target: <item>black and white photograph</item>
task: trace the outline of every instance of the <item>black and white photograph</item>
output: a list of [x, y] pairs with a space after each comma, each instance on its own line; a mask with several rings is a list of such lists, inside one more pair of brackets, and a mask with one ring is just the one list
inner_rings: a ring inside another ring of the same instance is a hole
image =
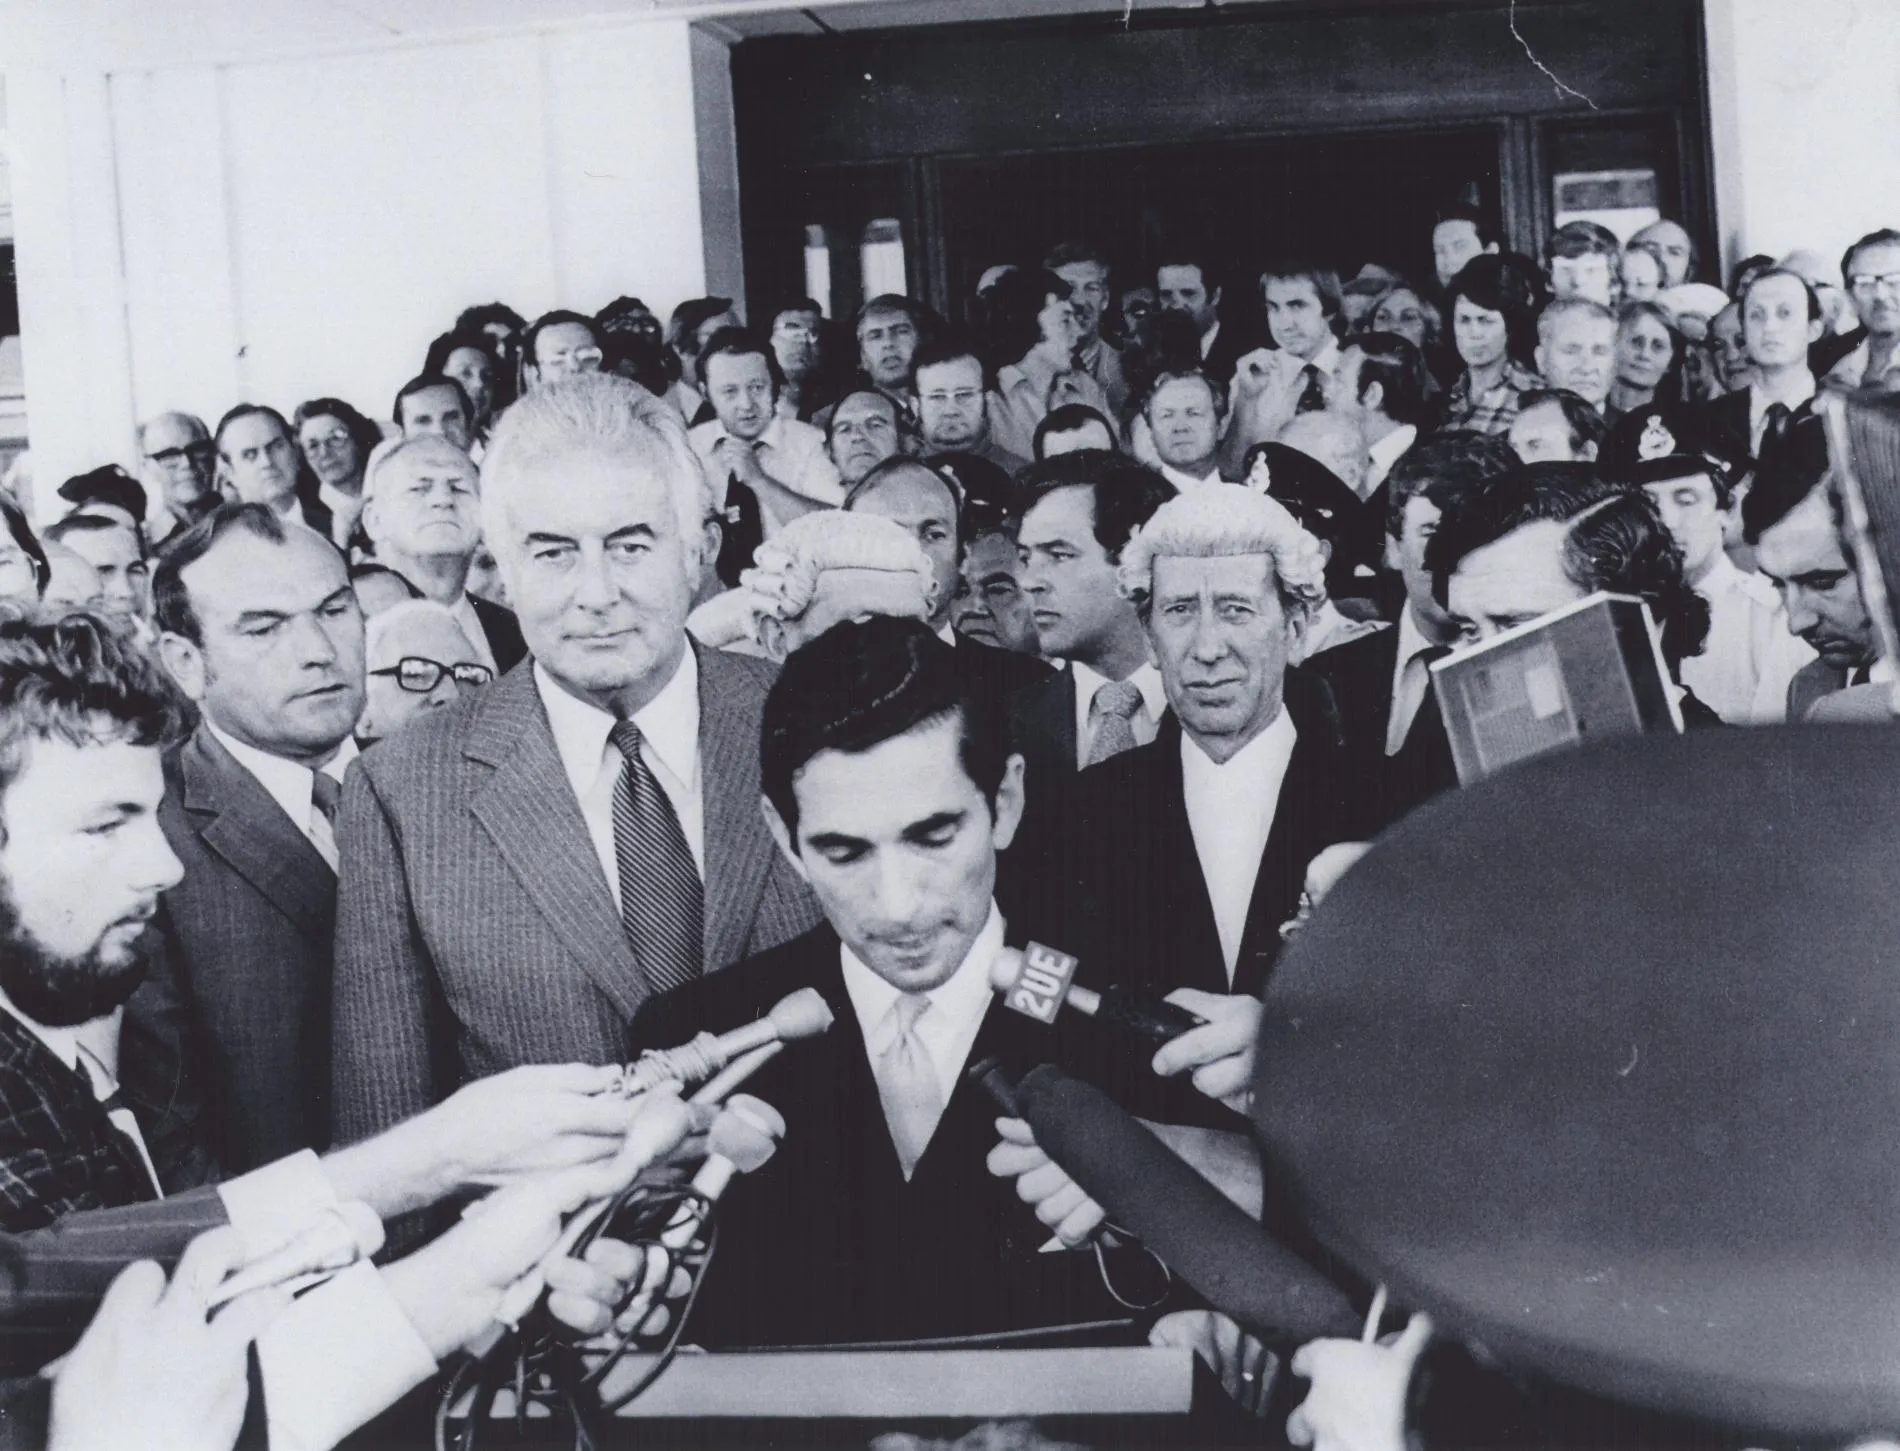
[[0, 0], [0, 1451], [1900, 1451], [1900, 0]]

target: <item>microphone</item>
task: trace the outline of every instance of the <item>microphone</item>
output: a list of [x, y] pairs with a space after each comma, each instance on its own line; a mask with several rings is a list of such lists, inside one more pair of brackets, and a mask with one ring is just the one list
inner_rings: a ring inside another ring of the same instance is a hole
[[382, 1221], [368, 1205], [351, 1200], [324, 1211], [314, 1223], [280, 1247], [253, 1260], [221, 1283], [208, 1298], [206, 1309], [211, 1310], [245, 1294], [269, 1287], [286, 1286], [294, 1291], [304, 1289], [381, 1250], [385, 1237]]
[[1204, 1019], [1174, 1004], [1142, 1000], [1113, 985], [1097, 990], [1073, 984], [1078, 958], [1032, 941], [1024, 951], [1006, 947], [998, 953], [989, 970], [992, 985], [1002, 996], [1006, 1007], [1052, 1026], [1063, 1004], [1087, 1016], [1145, 1038], [1158, 1046], [1206, 1023]]
[[1323, 1336], [1356, 1336], [1360, 1323], [1344, 1293], [1225, 1199], [1220, 1192], [1098, 1089], [1045, 1064], [1029, 1072], [1016, 1087], [1017, 1098], [1041, 1148], [1121, 1226], [1125, 1226], [1214, 1307], [1266, 1338], [1298, 1344]]
[[771, 1159], [787, 1129], [783, 1117], [770, 1104], [749, 1095], [738, 1095], [723, 1108], [708, 1131], [709, 1154], [691, 1181], [692, 1192], [705, 1202], [703, 1210], [689, 1201], [659, 1235], [660, 1244], [676, 1251], [692, 1243], [705, 1219], [735, 1176], [756, 1171]]
[[826, 1031], [834, 1021], [831, 1008], [815, 989], [806, 987], [788, 995], [771, 1008], [765, 1017], [721, 1035], [703, 1032], [682, 1047], [644, 1052], [634, 1064], [623, 1068], [619, 1091], [629, 1097], [648, 1091], [665, 1082], [696, 1083], [714, 1076], [736, 1059], [763, 1046], [814, 1037]]

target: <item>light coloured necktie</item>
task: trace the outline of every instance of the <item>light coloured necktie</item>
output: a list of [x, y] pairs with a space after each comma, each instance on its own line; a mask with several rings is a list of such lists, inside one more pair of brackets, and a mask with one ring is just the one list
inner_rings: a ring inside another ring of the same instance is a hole
[[915, 1032], [917, 1022], [932, 1006], [931, 1000], [921, 994], [902, 993], [879, 1024], [875, 1058], [878, 1087], [886, 1121], [907, 1182], [931, 1139], [945, 1104], [930, 1051]]
[[1092, 766], [1128, 750], [1134, 749], [1137, 743], [1131, 722], [1144, 703], [1140, 690], [1132, 681], [1105, 682], [1096, 690], [1090, 705], [1092, 737], [1086, 764]]
[[340, 856], [334, 832], [335, 823], [340, 804], [341, 785], [335, 778], [322, 771], [314, 771], [312, 785], [312, 816], [307, 834], [333, 871], [338, 869]]

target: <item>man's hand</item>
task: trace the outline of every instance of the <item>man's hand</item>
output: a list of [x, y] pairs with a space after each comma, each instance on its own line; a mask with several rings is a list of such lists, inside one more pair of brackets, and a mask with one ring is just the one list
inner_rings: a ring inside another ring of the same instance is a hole
[[437, 1359], [467, 1344], [494, 1324], [504, 1293], [539, 1263], [560, 1237], [565, 1217], [594, 1200], [617, 1194], [657, 1161], [687, 1149], [696, 1123], [694, 1110], [672, 1093], [650, 1093], [631, 1101], [636, 1116], [610, 1159], [566, 1168], [510, 1184], [481, 1201], [452, 1229], [419, 1252], [383, 1269], [384, 1281]]
[[987, 1167], [992, 1176], [1016, 1179], [1018, 1195], [1068, 1249], [1082, 1247], [1106, 1218], [1104, 1209], [1087, 1195], [1037, 1144], [1029, 1125], [1023, 1120], [1005, 1117], [995, 1120], [1002, 1141], [988, 1154]]
[[1307, 1398], [1288, 1417], [1287, 1438], [1294, 1445], [1324, 1451], [1406, 1451], [1405, 1410], [1410, 1381], [1417, 1360], [1432, 1336], [1430, 1316], [1416, 1312], [1401, 1335], [1388, 1345], [1338, 1339], [1317, 1340], [1300, 1348], [1289, 1363], [1293, 1373], [1312, 1382]]
[[246, 1259], [242, 1234], [228, 1225], [200, 1236], [187, 1247], [168, 1286], [162, 1268], [149, 1261], [129, 1265], [110, 1285], [88, 1330], [57, 1370], [52, 1390], [50, 1451], [106, 1451], [135, 1446], [168, 1451], [225, 1451], [236, 1442], [248, 1399], [248, 1345], [291, 1300], [281, 1289], [242, 1296], [207, 1323], [206, 1303], [214, 1288]]
[[1164, 1078], [1191, 1070], [1193, 1084], [1200, 1092], [1243, 1114], [1251, 1108], [1255, 1050], [1263, 1007], [1259, 1000], [1243, 995], [1221, 995], [1182, 987], [1166, 995], [1165, 1001], [1183, 1008], [1206, 1020], [1205, 1024], [1180, 1035], [1163, 1046], [1152, 1059], [1152, 1069]]
[[[623, 1336], [637, 1333], [645, 1339], [661, 1334], [671, 1317], [668, 1302], [683, 1298], [692, 1288], [691, 1276], [667, 1251], [600, 1238], [579, 1258], [567, 1256], [548, 1265], [549, 1311], [560, 1322], [586, 1335], [600, 1335], [611, 1327]], [[708, 1149], [733, 1164], [740, 1173], [755, 1172], [771, 1160], [786, 1126], [775, 1108], [747, 1094], [731, 1095], [707, 1134]]]
[[645, 1110], [645, 1097], [630, 1098], [610, 1090], [618, 1080], [617, 1068], [577, 1065], [528, 1065], [472, 1082], [432, 1111], [440, 1141], [464, 1184], [501, 1186], [524, 1177], [612, 1159], [620, 1152], [636, 1116]]
[[1150, 1345], [1189, 1347], [1218, 1377], [1225, 1393], [1250, 1416], [1263, 1417], [1281, 1362], [1263, 1343], [1242, 1331], [1236, 1322], [1219, 1312], [1204, 1309], [1176, 1311], [1161, 1317], [1150, 1330]]
[[714, 449], [714, 459], [719, 468], [752, 486], [764, 471], [753, 445], [727, 436], [720, 440]]

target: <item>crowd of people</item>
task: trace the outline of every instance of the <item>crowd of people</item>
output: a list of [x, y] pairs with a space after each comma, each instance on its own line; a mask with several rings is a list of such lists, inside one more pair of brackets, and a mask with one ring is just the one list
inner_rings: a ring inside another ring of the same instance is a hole
[[[1682, 226], [1658, 220], [1626, 244], [1590, 221], [1561, 226], [1536, 259], [1505, 251], [1478, 211], [1450, 208], [1431, 231], [1432, 278], [1278, 258], [1244, 277], [1189, 248], [1130, 278], [1082, 243], [987, 272], [955, 323], [906, 296], [872, 297], [843, 328], [807, 299], [745, 324], [729, 299], [695, 298], [662, 318], [630, 296], [593, 315], [473, 307], [428, 345], [382, 421], [335, 397], [148, 419], [137, 474], [110, 463], [58, 485], [63, 517], [36, 531], [25, 500], [0, 498], [0, 1010], [0, 1226], [17, 1282], [0, 1307], [11, 1371], [29, 1377], [97, 1319], [50, 1382], [52, 1445], [231, 1445], [247, 1413], [246, 1345], [263, 1368], [249, 1414], [279, 1445], [332, 1445], [480, 1341], [513, 1283], [549, 1253], [564, 1212], [655, 1167], [705, 1154], [704, 1122], [666, 1094], [617, 1095], [613, 1064], [751, 1021], [797, 988], [823, 995], [837, 1023], [753, 1080], [790, 1128], [785, 1148], [734, 1192], [689, 1332], [709, 1348], [926, 1340], [1126, 1317], [1101, 1206], [964, 1075], [971, 1063], [1055, 1061], [1096, 1081], [1259, 1216], [1262, 1175], [1206, 1145], [1245, 1132], [1262, 992], [1333, 848], [1368, 841], [1458, 780], [1430, 666], [1602, 590], [1643, 600], [1686, 727], [1886, 718], [1890, 677], [1831, 488], [1819, 393], [1900, 391], [1900, 231], [1869, 233], [1835, 267], [1812, 252], [1749, 259], [1718, 289]], [[1063, 1020], [1049, 1029], [993, 1005], [996, 956], [1033, 939], [1078, 957], [1078, 979], [1185, 1009], [1201, 1022], [1150, 1057]], [[208, 1320], [209, 1295], [229, 1270], [350, 1200], [388, 1221], [389, 1249], [297, 1299], [270, 1291]], [[1142, 1311], [1156, 1341], [1195, 1346], [1250, 1412], [1297, 1403], [1296, 1376], [1179, 1288]], [[586, 1336], [656, 1295], [639, 1256], [609, 1239], [547, 1271], [555, 1317]], [[1306, 1257], [1317, 1336], [1355, 1336], [1364, 1296], [1271, 1212], [1262, 1228]], [[1327, 1415], [1373, 1367], [1319, 1350], [1291, 1361], [1315, 1386], [1287, 1434], [1329, 1442]], [[122, 1263], [184, 1253], [170, 1279], [144, 1266], [98, 1297]], [[442, 1208], [497, 1184], [484, 1213], [456, 1220]]]

